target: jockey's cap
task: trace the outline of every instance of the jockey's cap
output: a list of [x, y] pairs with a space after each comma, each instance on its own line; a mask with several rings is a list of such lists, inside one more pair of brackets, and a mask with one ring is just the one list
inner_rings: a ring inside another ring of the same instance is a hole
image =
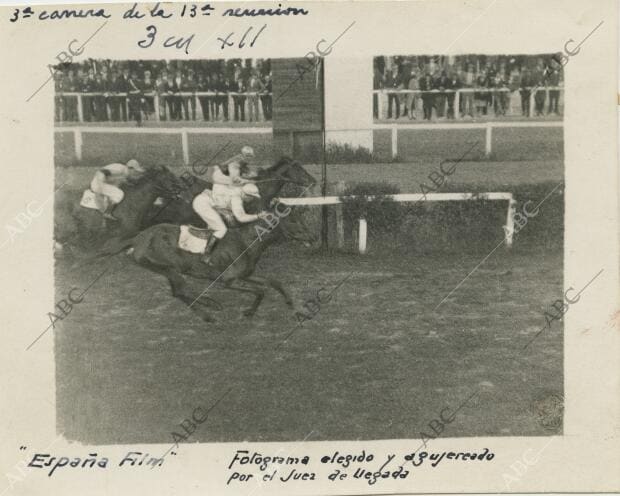
[[253, 148], [249, 146], [243, 146], [242, 150], [241, 148], [241, 153], [244, 157], [245, 158], [254, 158], [255, 156]]
[[144, 172], [144, 170], [140, 165], [138, 161], [134, 159], [132, 159], [128, 161], [126, 165], [129, 169], [131, 169], [135, 170], [139, 172]]
[[247, 183], [242, 186], [242, 190], [244, 194], [250, 196], [258, 198], [260, 198], [260, 194], [257, 186], [253, 183]]

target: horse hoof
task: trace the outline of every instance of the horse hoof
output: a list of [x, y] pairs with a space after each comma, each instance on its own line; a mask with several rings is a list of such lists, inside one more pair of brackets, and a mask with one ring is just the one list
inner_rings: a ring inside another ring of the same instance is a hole
[[247, 317], [251, 317], [255, 314], [255, 310], [251, 309], [247, 309], [242, 312], [243, 316]]

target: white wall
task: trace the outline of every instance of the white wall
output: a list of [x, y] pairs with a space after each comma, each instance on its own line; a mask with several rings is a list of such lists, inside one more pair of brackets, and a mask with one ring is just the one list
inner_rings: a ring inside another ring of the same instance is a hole
[[372, 113], [373, 59], [369, 57], [339, 59], [332, 55], [325, 58], [325, 94], [327, 141], [366, 147], [371, 151], [373, 150], [373, 136], [372, 129], [373, 117]]

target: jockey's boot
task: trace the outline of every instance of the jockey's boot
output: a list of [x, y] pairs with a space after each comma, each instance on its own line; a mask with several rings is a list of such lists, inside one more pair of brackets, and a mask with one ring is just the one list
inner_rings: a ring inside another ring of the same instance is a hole
[[212, 235], [209, 239], [206, 246], [204, 256], [202, 260], [205, 264], [209, 264], [210, 262], [211, 254], [214, 248], [219, 240], [218, 238]]
[[103, 213], [103, 217], [106, 219], [112, 220], [114, 221], [118, 221], [118, 219], [112, 215], [112, 212], [116, 204], [110, 203], [109, 204]]

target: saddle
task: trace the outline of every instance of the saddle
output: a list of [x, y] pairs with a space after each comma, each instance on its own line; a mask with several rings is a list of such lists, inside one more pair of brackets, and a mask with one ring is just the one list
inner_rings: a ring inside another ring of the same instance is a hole
[[109, 203], [109, 199], [104, 195], [93, 192], [91, 189], [86, 189], [83, 193], [81, 198], [80, 205], [81, 207], [91, 209], [97, 210], [103, 214], [106, 210]]
[[[179, 234], [178, 247], [182, 250], [196, 254], [204, 254], [208, 241], [213, 234], [213, 230], [206, 228], [199, 228], [192, 225], [181, 225]], [[240, 225], [230, 210], [224, 209], [216, 209], [228, 227], [237, 227]]]
[[196, 254], [204, 254], [209, 239], [212, 235], [213, 231], [207, 228], [200, 228], [190, 225], [181, 225], [178, 242], [178, 247], [182, 250]]

